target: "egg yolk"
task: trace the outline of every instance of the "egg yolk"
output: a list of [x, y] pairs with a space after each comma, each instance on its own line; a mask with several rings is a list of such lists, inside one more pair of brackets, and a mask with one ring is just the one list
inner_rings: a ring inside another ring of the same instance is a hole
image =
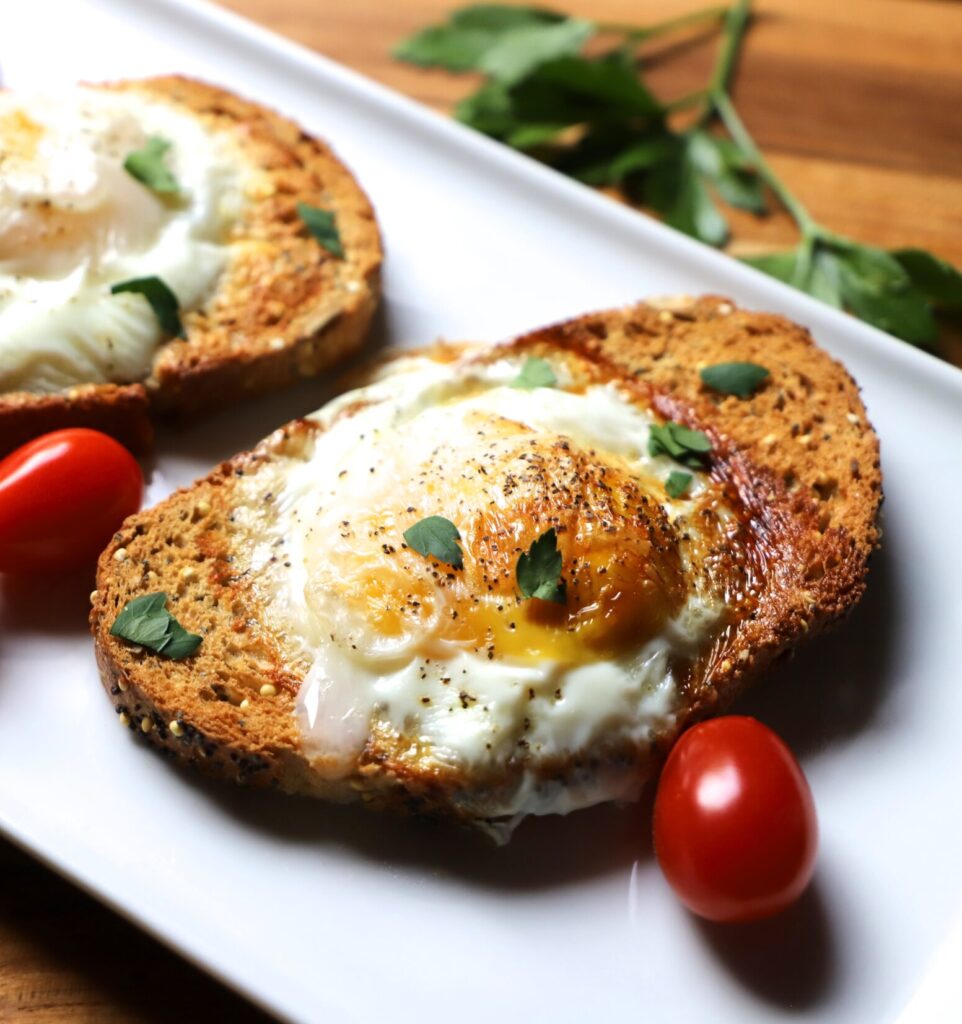
[[[678, 547], [671, 525], [655, 496], [661, 485], [640, 478], [618, 461], [576, 448], [559, 436], [532, 435], [514, 423], [479, 423], [471, 452], [440, 442], [412, 479], [398, 480], [389, 501], [343, 524], [339, 539], [309, 566], [308, 600], [321, 594], [347, 612], [348, 634], [339, 639], [369, 651], [371, 636], [390, 642], [409, 639], [424, 656], [447, 656], [455, 647], [522, 661], [553, 660], [570, 665], [636, 648], [656, 634], [685, 601], [686, 589]], [[549, 528], [554, 528], [562, 562], [563, 603], [521, 598], [516, 575], [518, 558]], [[405, 529], [427, 515], [442, 515], [458, 526], [464, 568], [458, 569], [406, 547], [400, 540]]]

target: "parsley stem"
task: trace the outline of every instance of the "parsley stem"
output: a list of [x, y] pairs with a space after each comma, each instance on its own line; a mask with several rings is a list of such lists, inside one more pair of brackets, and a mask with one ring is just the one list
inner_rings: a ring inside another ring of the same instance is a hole
[[664, 104], [664, 108], [665, 112], [670, 113], [700, 103], [704, 103], [709, 96], [709, 89], [699, 89], [672, 100]]
[[709, 90], [713, 97], [726, 96], [750, 16], [751, 0], [738, 0], [726, 13], [722, 46], [712, 74]]
[[601, 32], [625, 35], [631, 40], [637, 42], [659, 37], [693, 25], [721, 20], [729, 11], [723, 4], [706, 8], [642, 27], [638, 27], [617, 23], [599, 23], [598, 28]]
[[804, 237], [813, 239], [819, 234], [819, 229], [807, 210], [791, 192], [767, 162], [745, 126], [733, 103], [727, 94], [723, 93], [714, 97], [714, 108], [731, 137], [748, 159], [764, 182], [772, 189], [778, 199], [796, 222]]
[[814, 256], [814, 244], [820, 236], [820, 229], [806, 209], [779, 177], [762, 154], [738, 113], [729, 95], [729, 88], [739, 52], [750, 17], [751, 0], [738, 0], [727, 12], [721, 49], [713, 71], [704, 107], [697, 128], [704, 128], [715, 116], [719, 118], [735, 143], [795, 221], [802, 235], [802, 256], [799, 261], [800, 266]]

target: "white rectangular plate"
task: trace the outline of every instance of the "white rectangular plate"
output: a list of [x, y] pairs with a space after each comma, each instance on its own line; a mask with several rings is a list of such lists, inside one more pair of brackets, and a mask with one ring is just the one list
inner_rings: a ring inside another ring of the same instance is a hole
[[[953, 964], [962, 902], [962, 823], [957, 796], [962, 770], [962, 685], [958, 639], [962, 631], [962, 459], [962, 374], [337, 67], [217, 10], [175, 0], [31, 0], [0, 11], [0, 64], [6, 85], [24, 87], [175, 71], [202, 75], [283, 110], [334, 143], [373, 197], [387, 240], [386, 297], [377, 340], [422, 343], [440, 336], [495, 339], [572, 314], [666, 292], [712, 291], [802, 321], [858, 378], [882, 440], [887, 497], [885, 538], [863, 604], [837, 633], [804, 649], [789, 669], [775, 671], [746, 706], [776, 727], [800, 753], [816, 795], [823, 835], [814, 889], [793, 912], [763, 927], [729, 930], [699, 925], [672, 899], [649, 853], [647, 811], [603, 809], [526, 824], [505, 850], [458, 833], [203, 783], [149, 752], [120, 727], [101, 691], [84, 622], [86, 590], [49, 581], [3, 582], [0, 612], [0, 828], [26, 848], [276, 1014], [303, 1021], [554, 1020], [755, 1021], [789, 1014], [796, 1020], [871, 1022], [896, 1019], [915, 997], [918, 1021], [962, 1012]], [[314, 383], [160, 440], [149, 496], [154, 500], [324, 399], [325, 385]]]

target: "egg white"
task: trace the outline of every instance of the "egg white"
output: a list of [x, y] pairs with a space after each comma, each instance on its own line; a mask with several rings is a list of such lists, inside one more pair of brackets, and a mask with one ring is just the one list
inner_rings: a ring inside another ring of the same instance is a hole
[[[138, 381], [148, 376], [154, 353], [163, 336], [153, 311], [142, 295], [110, 293], [110, 285], [130, 278], [158, 276], [174, 291], [183, 312], [200, 307], [211, 294], [229, 260], [231, 231], [243, 209], [248, 172], [228, 139], [207, 131], [201, 121], [163, 102], [136, 92], [80, 87], [52, 96], [0, 93], [0, 391], [53, 392], [76, 384]], [[181, 187], [176, 195], [158, 195], [123, 169], [127, 154], [143, 147], [149, 136], [159, 136], [172, 144], [164, 158]]]
[[[672, 659], [695, 656], [716, 633], [724, 615], [724, 599], [694, 573], [685, 603], [653, 637], [613, 656], [575, 663], [493, 656], [445, 638], [450, 611], [439, 590], [435, 615], [419, 619], [400, 636], [384, 637], [342, 602], [337, 579], [344, 553], [361, 544], [374, 578], [389, 562], [379, 565], [380, 536], [374, 545], [352, 534], [351, 520], [373, 508], [405, 508], [421, 486], [416, 472], [440, 442], [466, 452], [479, 444], [472, 426], [480, 415], [520, 422], [539, 442], [560, 436], [581, 449], [618, 456], [640, 474], [663, 484], [677, 463], [648, 453], [648, 435], [655, 418], [611, 384], [569, 386], [563, 366], [558, 365], [559, 387], [522, 391], [510, 386], [524, 360], [514, 354], [493, 362], [453, 364], [419, 356], [394, 361], [367, 387], [344, 394], [315, 415], [325, 427], [305, 460], [286, 465], [269, 483], [273, 522], [257, 546], [252, 569], [261, 586], [269, 623], [285, 640], [307, 672], [295, 706], [304, 751], [330, 778], [350, 774], [373, 729], [387, 729], [416, 743], [437, 763], [480, 777], [515, 757], [522, 738], [531, 764], [588, 750], [600, 742], [627, 739], [642, 745], [671, 719], [679, 697]], [[472, 814], [513, 819], [528, 813], [564, 812], [604, 800], [631, 798], [641, 785], [636, 773], [599, 771], [565, 787], [543, 782], [529, 769], [513, 791], [483, 798]], [[710, 481], [696, 470], [688, 497], [666, 503], [670, 518], [691, 537], [697, 531], [685, 517]], [[258, 473], [257, 491], [239, 514], [254, 522], [262, 513], [263, 478]], [[387, 522], [383, 540], [400, 544], [400, 527]], [[331, 582], [318, 590], [318, 577]]]

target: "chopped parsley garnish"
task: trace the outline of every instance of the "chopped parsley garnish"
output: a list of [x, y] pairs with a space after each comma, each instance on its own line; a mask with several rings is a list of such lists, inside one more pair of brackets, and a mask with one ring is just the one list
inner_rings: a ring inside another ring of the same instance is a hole
[[464, 566], [462, 552], [457, 542], [460, 540], [460, 534], [456, 526], [449, 520], [441, 516], [433, 515], [420, 520], [403, 533], [404, 542], [411, 548], [423, 556], [435, 558], [450, 565], [457, 570]]
[[149, 649], [169, 659], [182, 659], [194, 653], [202, 641], [202, 636], [187, 632], [166, 609], [168, 595], [161, 592], [139, 596], [127, 603], [110, 628], [111, 635], [116, 636]]
[[665, 486], [666, 493], [672, 498], [680, 498], [686, 494], [693, 479], [692, 474], [682, 471], [672, 471], [669, 475], [666, 481]]
[[713, 448], [707, 435], [700, 431], [688, 428], [678, 423], [669, 421], [662, 425], [652, 425], [650, 429], [648, 448], [649, 454], [655, 456], [664, 454], [691, 468], [702, 469], [706, 459]]
[[162, 330], [166, 333], [176, 337], [187, 338], [179, 313], [179, 302], [174, 292], [158, 277], [152, 276], [122, 281], [111, 286], [111, 294], [130, 293], [140, 294], [146, 298], [151, 307]]
[[129, 153], [123, 163], [124, 169], [133, 177], [155, 192], [166, 194], [174, 194], [179, 192], [179, 183], [170, 169], [164, 161], [165, 154], [171, 149], [171, 142], [159, 136], [150, 136], [142, 148]]
[[541, 387], [554, 387], [557, 383], [557, 378], [549, 362], [541, 357], [530, 357], [526, 361], [517, 377], [512, 382], [512, 387], [530, 390]]
[[336, 222], [335, 213], [299, 201], [296, 208], [298, 215], [314, 239], [324, 248], [334, 256], [340, 258], [344, 258], [344, 250]]
[[751, 362], [726, 362], [703, 368], [700, 373], [701, 380], [710, 388], [720, 393], [734, 395], [742, 399], [751, 397], [771, 374], [766, 368]]
[[516, 574], [518, 585], [524, 598], [534, 598], [561, 603], [565, 602], [566, 596], [564, 583], [560, 578], [562, 567], [562, 557], [558, 547], [555, 528], [550, 528], [532, 543], [528, 551], [520, 555], [517, 563]]

